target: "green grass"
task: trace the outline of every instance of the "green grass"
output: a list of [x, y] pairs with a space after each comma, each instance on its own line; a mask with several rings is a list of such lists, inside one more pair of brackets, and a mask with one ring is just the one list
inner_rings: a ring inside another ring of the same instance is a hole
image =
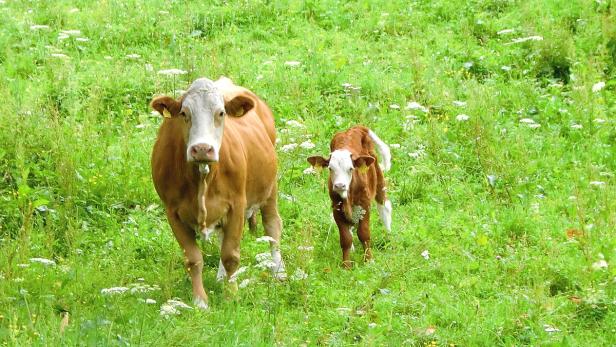
[[[0, 179], [0, 341], [5, 345], [368, 345], [510, 346], [531, 345], [616, 346], [616, 4], [613, 0], [359, 1], [22, 1], [0, 1]], [[255, 255], [268, 249], [247, 232], [242, 242], [242, 265], [250, 267], [240, 280], [252, 279], [234, 301], [226, 301], [215, 275], [218, 262], [217, 245], [205, 243], [205, 284], [212, 302], [210, 311], [185, 310], [169, 319], [159, 316], [160, 306], [171, 297], [190, 302], [191, 291], [180, 250], [171, 233], [151, 182], [149, 156], [161, 118], [151, 115], [148, 104], [153, 96], [185, 88], [197, 77], [225, 75], [261, 96], [274, 109], [281, 146], [311, 139], [317, 148], [279, 152], [280, 208], [284, 223], [282, 250], [290, 274], [301, 268], [309, 278], [278, 283], [256, 267]], [[388, 143], [401, 145], [392, 149], [394, 167], [386, 175], [394, 208], [393, 231], [387, 235], [372, 210], [375, 264], [362, 264], [359, 252], [353, 253], [354, 270], [340, 269], [341, 253], [326, 191], [326, 174], [304, 175], [307, 155], [326, 153], [332, 134], [359, 122], [370, 127]], [[102, 296], [101, 289], [135, 283], [158, 285], [159, 291]], [[189, 72], [174, 79], [156, 72], [175, 67]], [[70, 311], [70, 325], [60, 334], [60, 314], [62, 310]], [[33, 256], [54, 259], [56, 267], [31, 262]], [[404, 109], [413, 100], [428, 108], [428, 112]], [[81, 30], [79, 35], [59, 40], [61, 30]], [[528, 36], [542, 36], [542, 41], [511, 42]], [[541, 125], [537, 129], [519, 121], [527, 117]], [[355, 92], [346, 91], [343, 82], [362, 88]], [[591, 87], [602, 80], [607, 85], [594, 93]], [[300, 121], [302, 128], [286, 125], [289, 120]], [[460, 113], [470, 116], [466, 122], [455, 120]], [[301, 61], [298, 67], [285, 66], [286, 61]], [[314, 246], [313, 251], [299, 251], [298, 246]], [[47, 25], [48, 29], [32, 30], [31, 25]], [[608, 268], [596, 267], [603, 256]], [[428, 261], [420, 254], [428, 249]]]

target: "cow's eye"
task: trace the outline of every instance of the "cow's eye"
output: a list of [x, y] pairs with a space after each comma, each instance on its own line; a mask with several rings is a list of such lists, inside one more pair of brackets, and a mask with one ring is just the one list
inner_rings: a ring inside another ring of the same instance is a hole
[[220, 111], [219, 116], [219, 117], [223, 117], [225, 113], [224, 111]]

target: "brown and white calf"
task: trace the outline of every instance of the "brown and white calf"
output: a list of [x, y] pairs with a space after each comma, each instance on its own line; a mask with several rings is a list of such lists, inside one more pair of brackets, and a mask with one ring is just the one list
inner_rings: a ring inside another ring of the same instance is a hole
[[[356, 226], [357, 233], [364, 249], [364, 259], [369, 261], [372, 257], [370, 242], [370, 208], [372, 200], [376, 200], [379, 213], [385, 227], [389, 231], [391, 227], [391, 215], [392, 209], [391, 202], [387, 199], [384, 179], [382, 171], [388, 171], [391, 165], [391, 157], [389, 147], [371, 130], [362, 126], [355, 126], [343, 132], [337, 133], [333, 138], [330, 145], [331, 152], [328, 159], [321, 156], [313, 156], [308, 158], [308, 162], [315, 167], [329, 167], [328, 189], [332, 204], [333, 216], [339, 230], [340, 240], [343, 256], [343, 266], [347, 268], [351, 267], [350, 252], [352, 245], [351, 227]], [[382, 159], [382, 168], [378, 165], [378, 161], [375, 151], [375, 144]]]
[[195, 80], [186, 92], [176, 100], [167, 96], [156, 97], [151, 103], [152, 108], [164, 116], [153, 151], [151, 160], [153, 181], [157, 192], [165, 206], [167, 218], [175, 237], [184, 252], [186, 266], [191, 278], [195, 305], [207, 309], [208, 299], [202, 280], [203, 258], [197, 242], [198, 235], [217, 231], [221, 242], [218, 279], [226, 278], [230, 290], [235, 291], [238, 285], [229, 279], [237, 270], [240, 259], [240, 245], [245, 217], [253, 221], [257, 208], [261, 211], [265, 231], [273, 240], [270, 244], [273, 261], [272, 272], [279, 277], [286, 277], [279, 246], [282, 226], [277, 207], [277, 159], [275, 151], [275, 130], [272, 112], [263, 101], [248, 89], [235, 85], [227, 78], [222, 77], [217, 81], [201, 78]]

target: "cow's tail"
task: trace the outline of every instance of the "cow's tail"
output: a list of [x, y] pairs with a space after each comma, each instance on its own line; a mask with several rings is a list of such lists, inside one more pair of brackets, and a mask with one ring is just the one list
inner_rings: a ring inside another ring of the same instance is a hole
[[381, 167], [383, 171], [388, 171], [391, 167], [391, 154], [389, 146], [384, 142], [371, 130], [369, 130], [368, 133], [369, 136], [374, 143], [379, 154], [381, 158]]

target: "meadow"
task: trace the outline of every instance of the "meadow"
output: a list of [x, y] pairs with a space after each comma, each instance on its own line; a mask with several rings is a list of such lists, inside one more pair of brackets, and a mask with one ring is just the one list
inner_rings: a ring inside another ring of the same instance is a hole
[[[615, 346], [616, 337], [616, 3], [611, 0], [474, 0], [238, 1], [0, 0], [0, 196], [0, 346], [114, 345], [199, 346], [207, 345], [284, 346], [345, 345], [388, 346]], [[279, 206], [284, 224], [282, 250], [290, 279], [280, 283], [258, 266], [257, 256], [269, 247], [246, 229], [242, 243], [241, 288], [235, 300], [225, 300], [222, 285], [215, 280], [219, 246], [204, 241], [204, 282], [210, 297], [209, 311], [192, 309], [190, 284], [180, 249], [172, 235], [151, 181], [149, 157], [161, 119], [147, 106], [155, 94], [177, 95], [197, 77], [217, 78], [223, 74], [261, 96], [274, 111], [279, 137]], [[367, 125], [392, 147], [393, 166], [386, 176], [393, 205], [392, 232], [386, 233], [373, 208], [372, 229], [374, 263], [363, 264], [360, 251], [353, 253], [354, 269], [342, 270], [340, 247], [327, 193], [327, 173], [308, 170], [307, 156], [327, 153], [332, 134], [355, 124]]]

